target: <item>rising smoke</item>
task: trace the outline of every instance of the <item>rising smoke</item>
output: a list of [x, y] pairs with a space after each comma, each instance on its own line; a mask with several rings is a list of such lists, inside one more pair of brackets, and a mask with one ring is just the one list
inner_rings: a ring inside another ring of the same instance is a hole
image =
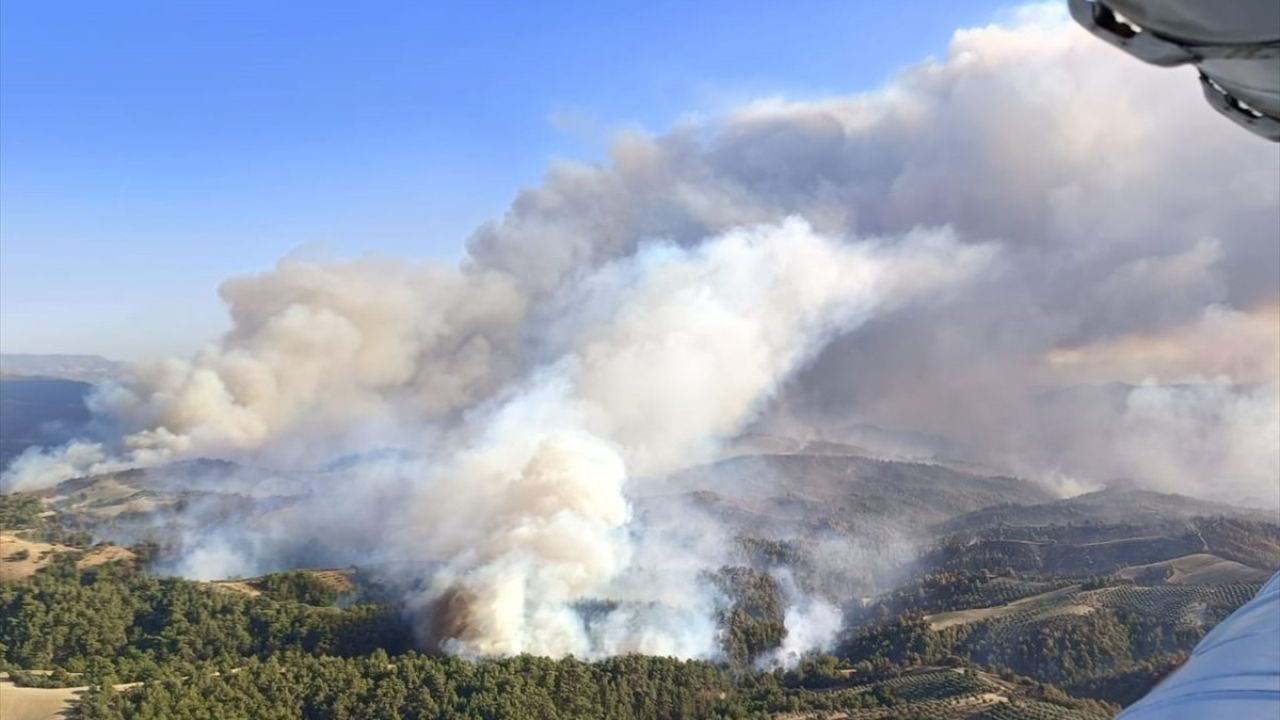
[[[699, 575], [724, 560], [714, 527], [699, 527], [702, 542], [638, 524], [630, 501], [647, 480], [713, 457], [720, 445], [748, 427], [819, 428], [875, 427], [942, 438], [969, 459], [1080, 487], [1122, 476], [1153, 488], [1280, 505], [1280, 399], [1276, 360], [1280, 355], [1280, 176], [1277, 151], [1215, 117], [1186, 76], [1145, 68], [1103, 48], [1054, 13], [1033, 7], [999, 25], [957, 32], [945, 59], [912, 67], [876, 93], [813, 101], [764, 100], [657, 137], [631, 133], [618, 139], [608, 165], [558, 165], [538, 187], [522, 191], [504, 217], [476, 230], [460, 267], [368, 260], [326, 265], [288, 257], [269, 273], [226, 281], [222, 288], [234, 329], [192, 358], [136, 367], [129, 379], [96, 395], [93, 409], [123, 429], [117, 441], [76, 443], [53, 454], [25, 456], [4, 478], [7, 490], [45, 487], [75, 475], [196, 457], [228, 458], [293, 471], [393, 447], [403, 452], [315, 481], [316, 512], [281, 516], [271, 532], [303, 538], [323, 527], [332, 546], [431, 563], [413, 597], [427, 641], [468, 656], [537, 653], [591, 657], [631, 651], [690, 656], [714, 654], [716, 597]], [[202, 546], [184, 569], [196, 574], [258, 567], [280, 540]], [[797, 597], [788, 614], [787, 655], [829, 641], [833, 610], [816, 598]]]

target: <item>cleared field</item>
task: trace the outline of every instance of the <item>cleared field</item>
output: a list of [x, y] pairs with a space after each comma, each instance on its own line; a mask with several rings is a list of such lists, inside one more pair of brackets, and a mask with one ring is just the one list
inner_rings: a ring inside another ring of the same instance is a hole
[[69, 712], [74, 702], [85, 688], [56, 688], [50, 689], [17, 687], [8, 679], [0, 680], [0, 717], [4, 720], [61, 720], [69, 717]]
[[[337, 569], [309, 569], [300, 571], [319, 581], [339, 595], [343, 595], [355, 591], [356, 587], [354, 580], [355, 571], [349, 568]], [[255, 597], [263, 594], [262, 583], [263, 577], [256, 577], [231, 580], [213, 581], [209, 583], [213, 588], [224, 591], [239, 593]]]
[[71, 481], [65, 489], [69, 491], [67, 495], [51, 495], [58, 489], [42, 492], [56, 503], [66, 504], [72, 509], [82, 509], [93, 506], [118, 504], [140, 493], [141, 489], [123, 481], [118, 477], [111, 474], [81, 481]]
[[47, 566], [55, 555], [66, 553], [84, 553], [76, 563], [77, 569], [84, 570], [113, 562], [132, 562], [136, 559], [133, 552], [125, 548], [113, 545], [103, 545], [84, 551], [72, 547], [29, 540], [7, 533], [0, 533], [0, 581], [12, 581], [26, 579], [43, 567]]
[[1015, 615], [1025, 615], [1029, 619], [1042, 619], [1060, 615], [1072, 614], [1079, 615], [1091, 613], [1094, 608], [1088, 605], [1070, 602], [1070, 598], [1080, 590], [1077, 584], [1068, 587], [1036, 595], [994, 607], [970, 609], [927, 615], [926, 619], [933, 630], [940, 630], [952, 626], [998, 619]]
[[[61, 688], [40, 688], [18, 687], [9, 679], [7, 673], [0, 673], [0, 720], [67, 720], [74, 717], [73, 707], [83, 693], [89, 690], [88, 686]], [[114, 684], [114, 690], [121, 691], [141, 686], [141, 682]]]
[[51, 557], [57, 553], [73, 551], [71, 547], [27, 540], [8, 533], [0, 533], [0, 581], [11, 581], [25, 579], [49, 563]]
[[251, 584], [251, 581], [237, 580], [226, 580], [224, 581], [213, 581], [208, 584], [216, 590], [226, 592], [238, 593], [254, 597], [262, 596], [261, 590]]
[[1164, 585], [1202, 585], [1236, 583], [1263, 583], [1270, 577], [1270, 573], [1207, 553], [1197, 553], [1165, 561], [1128, 567], [1116, 572], [1122, 577], [1145, 583], [1153, 579], [1159, 579]]
[[114, 545], [103, 545], [91, 549], [84, 554], [76, 564], [77, 569], [84, 570], [114, 562], [121, 562], [132, 563], [136, 561], [136, 556], [132, 551], [126, 548]]
[[341, 569], [335, 569], [313, 570], [309, 571], [312, 576], [339, 594], [345, 594], [355, 591], [356, 587], [353, 579], [355, 572], [350, 569], [345, 568]]

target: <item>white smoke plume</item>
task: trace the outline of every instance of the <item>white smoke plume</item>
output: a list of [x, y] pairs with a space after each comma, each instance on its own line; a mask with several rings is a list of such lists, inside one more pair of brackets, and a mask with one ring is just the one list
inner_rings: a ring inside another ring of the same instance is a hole
[[[1280, 505], [1280, 372], [1275, 363], [1280, 326], [1280, 154], [1207, 109], [1192, 77], [1136, 64], [1074, 28], [1061, 12], [1031, 7], [996, 25], [957, 32], [945, 57], [907, 69], [884, 88], [860, 95], [807, 101], [768, 99], [655, 136], [631, 132], [618, 139], [608, 164], [557, 164], [540, 186], [522, 191], [505, 216], [475, 231], [461, 266], [413, 265], [380, 258], [327, 265], [288, 257], [270, 272], [223, 284], [234, 329], [189, 360], [161, 360], [97, 395], [94, 410], [120, 427], [120, 439], [23, 457], [3, 478], [6, 489], [38, 489], [79, 474], [194, 457], [234, 458], [269, 467], [306, 470], [347, 455], [397, 448], [410, 456], [332, 477], [338, 507], [319, 508], [326, 532], [354, 546], [435, 563], [421, 592], [426, 634], [456, 652], [480, 655], [531, 652], [593, 656], [632, 650], [694, 656], [710, 653], [713, 601], [696, 580], [716, 553], [653, 552], [630, 514], [636, 483], [712, 456], [718, 444], [750, 424], [801, 423], [803, 431], [855, 426], [946, 439], [973, 459], [1038, 478], [1066, 478], [1083, 486], [1124, 475], [1147, 487]], [[257, 548], [214, 552], [222, 569]], [[299, 534], [300, 519], [282, 518], [279, 532]], [[606, 613], [581, 610], [595, 600], [616, 603]]]
[[[628, 520], [627, 486], [633, 476], [655, 476], [702, 460], [748, 421], [763, 399], [831, 334], [972, 275], [991, 254], [984, 246], [960, 246], [944, 234], [920, 233], [896, 243], [838, 243], [813, 234], [804, 222], [792, 222], [734, 231], [692, 248], [654, 244], [581, 280], [557, 305], [563, 310], [539, 344], [554, 359], [481, 422], [478, 437], [424, 485], [414, 508], [420, 515], [414, 540], [449, 560], [435, 579], [439, 592], [465, 601], [443, 621], [447, 646], [468, 654], [501, 655], [529, 652], [589, 657], [622, 652], [705, 655], [714, 647], [710, 623], [700, 639], [681, 623], [667, 636], [648, 623], [640, 634], [608, 632], [616, 628], [584, 627], [572, 604], [594, 598], [619, 598], [612, 585], [633, 571], [655, 574], [658, 588], [675, 586], [662, 567], [634, 566], [624, 529]], [[637, 600], [653, 603], [652, 591]]]
[[840, 609], [822, 598], [802, 598], [799, 603], [791, 605], [786, 611], [784, 623], [787, 633], [781, 645], [759, 660], [761, 667], [793, 667], [805, 654], [830, 650], [833, 642], [843, 625], [844, 619]]

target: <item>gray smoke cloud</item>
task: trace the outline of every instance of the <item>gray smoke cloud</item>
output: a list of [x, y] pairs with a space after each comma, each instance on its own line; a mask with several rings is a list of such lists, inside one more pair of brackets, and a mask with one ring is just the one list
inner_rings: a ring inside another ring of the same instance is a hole
[[[196, 575], [262, 565], [261, 556], [325, 527], [325, 547], [431, 563], [414, 595], [430, 640], [461, 654], [566, 653], [587, 657], [634, 651], [697, 657], [713, 653], [715, 597], [698, 574], [724, 560], [723, 541], [696, 548], [637, 522], [630, 503], [649, 479], [712, 458], [723, 442], [752, 427], [839, 437], [844, 427], [943, 439], [950, 453], [1073, 489], [1124, 476], [1152, 488], [1280, 505], [1280, 154], [1213, 114], [1184, 77], [1135, 64], [1074, 28], [1059, 11], [1033, 6], [996, 25], [957, 32], [945, 57], [907, 69], [882, 89], [849, 97], [802, 101], [768, 99], [655, 136], [632, 132], [618, 138], [607, 164], [557, 164], [539, 186], [522, 191], [504, 216], [476, 230], [459, 267], [376, 259], [324, 264], [288, 257], [270, 272], [222, 285], [234, 329], [192, 358], [137, 367], [128, 381], [98, 393], [94, 410], [123, 429], [118, 443], [78, 442], [55, 453], [26, 455], [4, 478], [6, 489], [43, 488], [76, 475], [193, 457], [230, 458], [283, 469], [314, 469], [335, 458], [393, 447], [406, 454], [307, 480], [317, 512], [279, 515], [253, 539], [204, 545], [184, 569]], [[798, 598], [787, 615], [792, 632], [778, 662], [829, 638], [833, 611], [819, 598]], [[610, 612], [583, 612], [583, 603], [613, 602]]]

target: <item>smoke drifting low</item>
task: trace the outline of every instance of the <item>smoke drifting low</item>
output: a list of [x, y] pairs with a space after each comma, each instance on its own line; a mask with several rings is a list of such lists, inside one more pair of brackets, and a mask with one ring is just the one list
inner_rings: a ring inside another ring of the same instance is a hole
[[[222, 285], [234, 329], [193, 357], [137, 367], [128, 381], [98, 393], [93, 410], [121, 429], [118, 441], [75, 443], [54, 454], [25, 456], [5, 477], [6, 489], [39, 489], [76, 475], [193, 457], [228, 458], [286, 470], [314, 470], [339, 457], [366, 459], [309, 487], [314, 503], [283, 517], [253, 544], [203, 545], [186, 569], [248, 570], [273, 564], [261, 556], [324, 529], [325, 547], [429, 564], [412, 594], [425, 638], [454, 653], [485, 656], [525, 652], [590, 657], [633, 651], [693, 657], [714, 655], [716, 594], [700, 576], [724, 560], [725, 545], [710, 522], [689, 534], [658, 532], [636, 519], [632, 502], [649, 480], [714, 457], [723, 442], [754, 426], [826, 434], [857, 426], [941, 438], [964, 458], [1080, 488], [1122, 475], [1151, 488], [1280, 505], [1280, 326], [1280, 157], [1275, 149], [1222, 122], [1180, 76], [1139, 66], [1099, 45], [1054, 13], [1033, 7], [1001, 25], [957, 32], [946, 58], [907, 69], [881, 91], [802, 103], [771, 99], [657, 136], [619, 137], [608, 165], [558, 165], [539, 187], [522, 191], [504, 217], [477, 230], [459, 268], [372, 259], [325, 265], [287, 257], [273, 271]], [[796, 597], [783, 655], [827, 643], [839, 616], [819, 598]], [[326, 549], [332, 563], [357, 559]]]

